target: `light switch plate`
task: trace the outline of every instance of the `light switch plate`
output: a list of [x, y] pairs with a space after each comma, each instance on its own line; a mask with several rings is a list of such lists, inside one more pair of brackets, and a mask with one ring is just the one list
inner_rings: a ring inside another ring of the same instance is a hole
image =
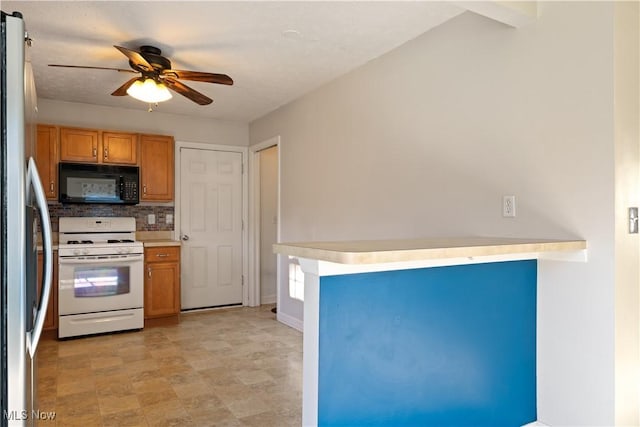
[[156, 219], [155, 214], [148, 214], [147, 217], [147, 224], [152, 225], [154, 225], [156, 223]]

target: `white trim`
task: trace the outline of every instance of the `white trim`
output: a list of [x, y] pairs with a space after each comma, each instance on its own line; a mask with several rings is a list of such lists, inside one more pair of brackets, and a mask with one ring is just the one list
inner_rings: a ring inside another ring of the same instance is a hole
[[529, 423], [522, 426], [523, 427], [548, 427], [548, 425], [543, 423], [539, 421], [536, 421]]
[[294, 317], [278, 311], [277, 314], [277, 320], [282, 323], [298, 331], [303, 332], [304, 326], [304, 322], [301, 320]]
[[[276, 241], [280, 242], [281, 238], [280, 201], [281, 176], [280, 145], [280, 136], [276, 136], [249, 147], [248, 169], [249, 173], [249, 265], [248, 284], [249, 292], [248, 305], [253, 306], [257, 306], [267, 301], [261, 301], [260, 268], [260, 211], [259, 207], [260, 201], [260, 166], [259, 157], [261, 151], [275, 146], [278, 150], [277, 193], [277, 228]], [[280, 257], [279, 254], [276, 269], [276, 305], [280, 308], [280, 286], [281, 278]]]
[[304, 300], [303, 350], [303, 395], [302, 426], [317, 426], [318, 418], [318, 400], [319, 394], [318, 387], [319, 365], [319, 327], [320, 277], [312, 273], [305, 273]]
[[[248, 277], [248, 209], [248, 177], [246, 164], [246, 160], [248, 156], [248, 148], [230, 145], [225, 145], [202, 143], [179, 141], [175, 141], [174, 169], [175, 200], [174, 217], [174, 240], [180, 240], [180, 213], [181, 209], [180, 198], [181, 170], [180, 166], [181, 162], [181, 149], [186, 148], [213, 151], [235, 152], [242, 154], [242, 163], [243, 167], [242, 180], [242, 220], [245, 226], [242, 232], [242, 274], [244, 278]], [[249, 305], [249, 286], [243, 286], [243, 297], [242, 304], [245, 306]]]

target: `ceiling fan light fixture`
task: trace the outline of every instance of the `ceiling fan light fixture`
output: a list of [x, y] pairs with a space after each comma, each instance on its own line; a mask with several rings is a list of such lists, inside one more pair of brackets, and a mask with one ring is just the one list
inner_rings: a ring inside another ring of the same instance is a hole
[[156, 103], [166, 101], [173, 97], [167, 87], [162, 83], [157, 82], [153, 79], [149, 78], [142, 78], [135, 81], [127, 90], [127, 94], [134, 98], [147, 103]]

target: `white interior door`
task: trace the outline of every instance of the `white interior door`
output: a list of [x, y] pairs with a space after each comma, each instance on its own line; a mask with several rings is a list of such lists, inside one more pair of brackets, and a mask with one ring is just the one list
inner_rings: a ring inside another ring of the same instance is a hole
[[242, 153], [234, 152], [181, 148], [180, 155], [181, 202], [180, 228], [182, 240], [181, 279], [181, 290], [182, 309], [204, 308], [242, 303]]

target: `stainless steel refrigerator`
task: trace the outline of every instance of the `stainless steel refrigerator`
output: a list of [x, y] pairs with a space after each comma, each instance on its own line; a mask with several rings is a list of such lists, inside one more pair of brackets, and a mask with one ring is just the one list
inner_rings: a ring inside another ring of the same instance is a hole
[[[42, 408], [38, 408], [36, 392], [36, 353], [44, 322], [51, 289], [52, 265], [51, 226], [44, 193], [32, 155], [36, 136], [36, 102], [35, 85], [30, 65], [27, 59], [30, 41], [26, 32], [24, 21], [19, 13], [9, 13], [1, 12], [1, 102], [0, 111], [2, 126], [0, 154], [0, 234], [1, 279], [0, 308], [0, 338], [1, 342], [0, 373], [2, 408], [1, 425], [17, 426], [34, 425]], [[42, 283], [37, 283], [37, 225], [39, 221], [41, 230], [44, 259]]]

